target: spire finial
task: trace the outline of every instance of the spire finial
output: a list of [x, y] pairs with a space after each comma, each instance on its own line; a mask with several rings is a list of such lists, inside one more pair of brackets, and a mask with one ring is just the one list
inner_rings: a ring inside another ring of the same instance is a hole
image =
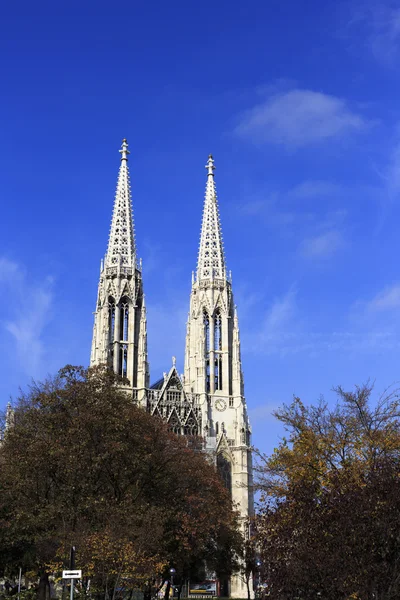
[[125, 160], [127, 161], [128, 160], [128, 156], [130, 153], [128, 149], [128, 145], [127, 140], [125, 137], [122, 141], [122, 145], [120, 150], [119, 151], [121, 154], [121, 161]]
[[207, 165], [205, 167], [208, 171], [208, 176], [213, 176], [213, 173], [215, 169], [213, 157], [211, 154], [208, 157]]

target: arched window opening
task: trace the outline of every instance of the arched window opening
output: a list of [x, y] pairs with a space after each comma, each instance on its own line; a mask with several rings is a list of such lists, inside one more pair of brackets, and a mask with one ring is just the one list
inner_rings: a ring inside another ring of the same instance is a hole
[[217, 455], [217, 470], [227, 490], [228, 490], [231, 496], [232, 493], [232, 473], [231, 464], [229, 460], [221, 453]]
[[108, 322], [109, 341], [110, 345], [114, 340], [115, 322], [115, 302], [113, 298], [109, 296], [108, 307], [108, 316], [109, 324]]
[[247, 446], [250, 446], [251, 444], [251, 434], [249, 430], [246, 430], [246, 442]]
[[216, 355], [214, 362], [215, 366], [214, 371], [215, 386], [215, 390], [222, 390], [223, 388], [222, 367], [222, 356], [220, 355]]
[[125, 297], [121, 299], [120, 305], [120, 332], [121, 340], [128, 341], [129, 312], [129, 299]]
[[221, 315], [219, 311], [215, 314], [214, 321], [214, 351], [218, 352], [222, 351], [222, 340], [221, 319]]
[[219, 433], [219, 422], [216, 422], [215, 426], [215, 430], [217, 437]]
[[214, 317], [214, 351], [215, 355], [214, 360], [214, 390], [223, 390], [222, 371], [222, 323], [221, 314], [218, 309]]
[[244, 428], [242, 428], [241, 431], [241, 440], [242, 444], [246, 444], [246, 432]]
[[204, 311], [203, 316], [204, 333], [205, 343], [205, 351], [207, 355], [210, 351], [210, 322], [209, 317], [206, 311]]
[[119, 350], [120, 354], [119, 367], [119, 374], [123, 377], [127, 377], [127, 369], [128, 349], [128, 345], [126, 344], [121, 344]]
[[192, 417], [190, 418], [189, 418], [184, 428], [184, 434], [187, 435], [193, 436], [198, 434], [197, 426], [195, 421]]
[[170, 419], [169, 424], [169, 425], [172, 430], [175, 434], [179, 435], [182, 433], [181, 430], [181, 426], [177, 417], [175, 415]]
[[205, 372], [206, 378], [206, 392], [209, 393], [210, 391], [210, 320], [207, 312], [205, 310], [203, 313], [204, 339], [205, 341], [205, 366], [206, 374]]

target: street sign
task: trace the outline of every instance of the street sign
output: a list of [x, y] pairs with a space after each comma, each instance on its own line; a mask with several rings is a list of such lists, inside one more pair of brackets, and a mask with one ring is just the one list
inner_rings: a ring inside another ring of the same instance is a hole
[[65, 579], [81, 579], [82, 577], [82, 570], [64, 570], [62, 573], [62, 578]]

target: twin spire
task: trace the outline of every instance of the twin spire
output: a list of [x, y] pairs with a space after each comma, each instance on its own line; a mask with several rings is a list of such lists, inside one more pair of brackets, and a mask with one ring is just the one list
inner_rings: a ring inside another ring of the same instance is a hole
[[133, 268], [137, 267], [136, 251], [131, 192], [128, 165], [128, 157], [129, 153], [127, 140], [124, 139], [120, 150], [121, 160], [115, 197], [108, 247], [105, 260], [105, 267], [121, 266]]
[[[136, 247], [128, 163], [128, 157], [129, 153], [127, 140], [123, 139], [120, 151], [121, 159], [116, 192], [107, 252], [105, 260], [105, 267], [119, 266], [133, 268], [137, 268]], [[226, 268], [221, 227], [214, 176], [215, 167], [213, 157], [209, 155], [206, 167], [207, 171], [207, 179], [197, 267], [197, 281], [213, 279], [226, 280]]]
[[215, 165], [212, 155], [209, 155], [206, 167], [207, 171], [207, 178], [200, 243], [197, 267], [197, 281], [213, 279], [226, 280], [226, 268], [221, 227], [214, 176]]

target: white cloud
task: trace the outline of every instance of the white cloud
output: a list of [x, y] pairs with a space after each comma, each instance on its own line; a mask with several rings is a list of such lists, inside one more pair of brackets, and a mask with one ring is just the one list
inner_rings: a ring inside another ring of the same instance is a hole
[[14, 341], [17, 354], [23, 369], [27, 374], [34, 376], [37, 372], [43, 359], [44, 350], [43, 335], [45, 328], [51, 317], [51, 308], [53, 297], [51, 277], [46, 277], [42, 282], [30, 282], [22, 265], [4, 258], [0, 258], [0, 288], [3, 292], [2, 296], [5, 300], [3, 312], [7, 317], [0, 323], [1, 327], [11, 335]]
[[387, 190], [389, 195], [390, 200], [395, 200], [399, 197], [400, 191], [400, 143], [397, 143], [393, 148], [391, 154], [388, 165], [385, 178], [387, 186]]
[[266, 404], [262, 404], [250, 409], [249, 412], [250, 421], [257, 425], [261, 422], [271, 421], [275, 421], [275, 418], [272, 413], [278, 409], [280, 405], [277, 402], [276, 404], [272, 403], [268, 403]]
[[310, 199], [343, 195], [344, 191], [342, 187], [332, 182], [320, 180], [307, 180], [291, 188], [288, 192], [288, 196], [295, 199]]
[[244, 330], [242, 334], [243, 340], [243, 348], [249, 352], [253, 352], [286, 354], [287, 347], [290, 343], [290, 339], [295, 336], [293, 328], [299, 324], [295, 322], [296, 310], [296, 291], [293, 285], [286, 294], [281, 297], [275, 299], [271, 306], [267, 310], [261, 322], [260, 327], [256, 331]]
[[393, 285], [388, 287], [387, 287], [376, 295], [371, 301], [367, 303], [367, 309], [372, 312], [383, 311], [396, 310], [400, 308], [400, 282]]
[[235, 129], [235, 133], [256, 143], [269, 143], [282, 144], [288, 148], [293, 149], [335, 138], [339, 138], [350, 132], [363, 131], [367, 126], [367, 122], [359, 115], [351, 111], [343, 99], [322, 93], [304, 89], [294, 89], [289, 91], [276, 94], [268, 98], [264, 103], [257, 105], [243, 114], [239, 123]]
[[331, 230], [307, 239], [303, 241], [300, 247], [300, 252], [303, 257], [310, 259], [328, 258], [332, 256], [345, 245], [342, 233], [337, 230]]
[[0, 261], [0, 283], [9, 282], [13, 278], [17, 277], [19, 279], [20, 274], [19, 273], [19, 269], [17, 264], [1, 256]]
[[270, 334], [279, 330], [280, 330], [288, 324], [294, 315], [295, 311], [295, 305], [296, 291], [292, 288], [281, 298], [276, 299], [268, 311], [265, 318], [263, 328], [264, 334]]
[[367, 26], [368, 30], [367, 43], [372, 53], [377, 60], [387, 65], [394, 66], [400, 55], [400, 9], [397, 2], [393, 3], [380, 0], [368, 3], [361, 18]]

